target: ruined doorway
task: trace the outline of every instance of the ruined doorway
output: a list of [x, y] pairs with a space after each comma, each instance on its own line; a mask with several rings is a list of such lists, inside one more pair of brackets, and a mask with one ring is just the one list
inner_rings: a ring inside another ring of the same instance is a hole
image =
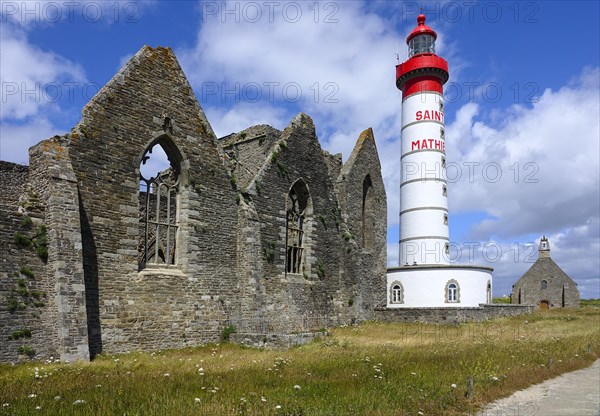
[[549, 310], [550, 308], [550, 306], [549, 301], [545, 300], [543, 300], [539, 302], [539, 309], [542, 310]]

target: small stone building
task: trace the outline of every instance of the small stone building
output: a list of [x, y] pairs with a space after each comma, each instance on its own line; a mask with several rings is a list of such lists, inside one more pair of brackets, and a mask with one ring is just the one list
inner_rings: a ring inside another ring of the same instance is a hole
[[516, 304], [535, 305], [542, 309], [547, 309], [557, 307], [579, 307], [580, 294], [576, 284], [550, 257], [550, 247], [548, 239], [544, 235], [541, 239], [539, 247], [539, 258], [521, 278], [513, 285], [511, 297], [511, 303]]
[[[216, 342], [235, 327], [234, 340], [241, 342], [292, 344], [327, 326], [345, 324], [371, 318], [377, 305], [385, 301], [386, 269], [386, 196], [374, 136], [369, 128], [361, 134], [347, 162], [321, 149], [311, 117], [299, 113], [283, 131], [262, 124], [218, 140], [171, 49], [145, 47], [141, 49], [83, 109], [81, 121], [67, 134], [46, 139], [30, 149], [29, 167], [0, 161], [0, 361], [16, 361], [19, 356], [58, 357], [64, 360], [91, 359], [101, 352], [115, 353], [133, 350], [154, 350]], [[145, 164], [159, 146], [171, 165], [151, 177], [143, 173]]]

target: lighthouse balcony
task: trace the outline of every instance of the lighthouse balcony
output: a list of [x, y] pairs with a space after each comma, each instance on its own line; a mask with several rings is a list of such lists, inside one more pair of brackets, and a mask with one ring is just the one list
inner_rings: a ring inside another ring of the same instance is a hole
[[396, 71], [397, 87], [401, 89], [405, 83], [411, 79], [419, 76], [434, 75], [444, 84], [449, 79], [448, 62], [444, 59], [434, 54], [423, 53], [412, 57], [405, 62], [396, 66]]

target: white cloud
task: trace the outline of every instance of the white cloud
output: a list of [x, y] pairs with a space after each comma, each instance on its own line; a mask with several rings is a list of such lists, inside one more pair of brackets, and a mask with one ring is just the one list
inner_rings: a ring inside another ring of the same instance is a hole
[[209, 121], [217, 137], [222, 137], [242, 130], [254, 125], [263, 124], [268, 124], [275, 128], [282, 130], [289, 124], [290, 119], [286, 113], [281, 107], [259, 103], [247, 103], [243, 102], [236, 105], [229, 109], [218, 107], [203, 107]]
[[30, 43], [24, 31], [12, 25], [5, 25], [0, 36], [0, 48], [2, 52], [2, 58], [0, 62], [0, 80], [2, 88], [2, 105], [0, 109], [0, 119], [14, 119], [21, 120], [27, 117], [34, 116], [44, 109], [56, 108], [59, 101], [68, 95], [69, 88], [75, 88], [75, 84], [81, 85], [85, 80], [83, 69], [78, 65], [50, 51], [44, 51]]
[[[522, 256], [529, 250], [517, 245], [533, 234], [537, 240], [543, 234], [548, 235], [553, 246], [552, 257], [566, 272], [577, 280], [583, 297], [600, 297], [600, 267], [598, 257], [600, 250], [599, 214], [600, 208], [600, 121], [597, 116], [600, 112], [600, 69], [586, 67], [579, 76], [557, 91], [547, 89], [530, 108], [516, 105], [506, 109], [495, 109], [489, 121], [476, 103], [466, 104], [459, 110], [453, 123], [447, 126], [447, 153], [454, 166], [448, 170], [449, 179], [461, 174], [460, 179], [449, 185], [450, 212], [483, 211], [491, 217], [472, 226], [468, 237], [482, 246], [493, 236], [500, 238], [503, 256], [494, 262], [496, 287], [504, 294], [537, 258], [537, 250], [530, 256]], [[484, 264], [490, 260], [480, 257], [480, 262]], [[515, 258], [519, 246], [523, 252]]]
[[0, 125], [0, 160], [6, 160], [22, 164], [28, 164], [28, 148], [36, 144], [42, 140], [57, 135], [66, 133], [58, 129], [45, 117], [36, 117], [24, 124], [7, 122], [3, 121]]
[[[195, 47], [176, 52], [216, 131], [226, 134], [248, 127], [256, 120], [280, 128], [286, 126], [291, 118], [301, 110], [313, 117], [322, 146], [332, 153], [342, 153], [345, 159], [349, 156], [361, 131], [372, 126], [381, 157], [387, 190], [397, 190], [400, 120], [400, 95], [394, 85], [396, 44], [405, 37], [389, 30], [395, 26], [383, 17], [367, 11], [364, 2], [336, 2], [334, 7], [326, 7], [326, 3], [319, 3], [319, 16], [315, 14], [315, 3], [296, 2], [301, 8], [301, 16], [297, 22], [291, 22], [296, 15], [291, 8], [284, 10], [283, 5], [275, 6], [271, 17], [265, 7], [261, 9], [261, 19], [253, 24], [255, 14], [241, 2], [200, 3], [204, 12]], [[397, 222], [398, 196], [396, 192], [388, 192], [390, 223]], [[238, 104], [259, 89], [268, 104]]]
[[516, 106], [503, 110], [496, 110], [495, 118], [503, 121], [498, 127], [487, 123], [476, 104], [467, 104], [460, 109], [454, 122], [447, 127], [447, 158], [454, 163], [448, 170], [449, 181], [461, 175], [459, 182], [449, 184], [449, 201], [452, 212], [469, 211], [475, 209], [487, 212], [493, 219], [485, 220], [472, 229], [471, 238], [487, 238], [491, 235], [506, 238], [533, 233], [551, 233], [577, 226], [598, 215], [600, 208], [599, 176], [600, 172], [599, 150], [600, 122], [597, 116], [600, 112], [599, 68], [585, 70], [577, 81], [556, 91], [546, 90], [531, 108]]
[[5, 21], [0, 36], [0, 48], [2, 55], [0, 66], [1, 101], [0, 110], [0, 159], [28, 164], [28, 148], [41, 140], [62, 132], [51, 122], [62, 114], [61, 103], [70, 100], [74, 91], [86, 84], [84, 71], [79, 65], [51, 51], [45, 51], [29, 42], [26, 30], [13, 22]]

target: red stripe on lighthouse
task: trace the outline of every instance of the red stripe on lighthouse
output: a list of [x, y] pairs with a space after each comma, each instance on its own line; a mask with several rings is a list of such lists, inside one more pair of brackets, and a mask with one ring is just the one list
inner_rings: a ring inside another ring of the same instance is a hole
[[443, 95], [443, 87], [439, 77], [433, 76], [423, 76], [414, 78], [408, 81], [403, 85], [402, 90], [403, 97], [406, 97], [410, 95], [415, 93], [430, 92], [436, 92]]

